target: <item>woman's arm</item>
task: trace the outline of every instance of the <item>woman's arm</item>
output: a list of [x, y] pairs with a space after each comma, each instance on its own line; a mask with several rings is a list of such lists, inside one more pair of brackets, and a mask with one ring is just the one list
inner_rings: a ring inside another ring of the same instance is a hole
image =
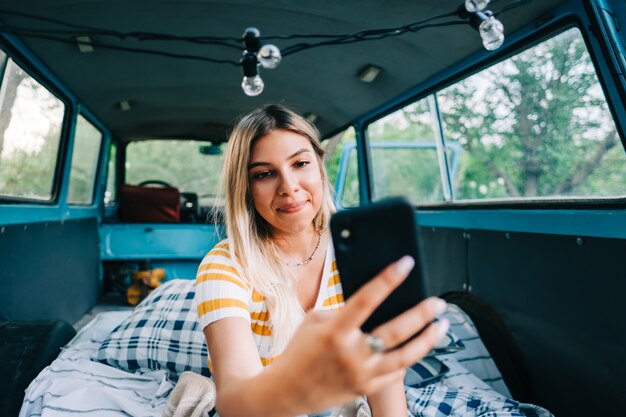
[[407, 367], [423, 358], [447, 329], [447, 322], [443, 320], [426, 328], [419, 336], [398, 348], [393, 349], [415, 334], [445, 310], [445, 302], [434, 298], [428, 299], [373, 331], [375, 335], [383, 339], [390, 351], [374, 354], [366, 342], [367, 336], [360, 331], [360, 326], [380, 304], [406, 277], [414, 263], [405, 259], [391, 265], [364, 286], [348, 300], [344, 308], [338, 311], [315, 311], [308, 314], [286, 349], [272, 365], [263, 369], [247, 321], [238, 318], [223, 319], [208, 326], [205, 331], [211, 355], [217, 389], [217, 407], [221, 417], [289, 417], [321, 411], [348, 402], [360, 394], [373, 397], [394, 385]]
[[236, 317], [220, 319], [208, 326], [204, 330], [212, 362], [212, 374], [217, 390], [216, 408], [221, 416], [229, 417], [246, 416], [289, 416], [289, 414], [281, 414], [280, 410], [273, 410], [274, 400], [279, 393], [272, 389], [274, 385], [272, 381], [264, 382], [267, 376], [262, 375], [264, 370], [250, 328], [250, 324], [244, 319]]
[[404, 381], [404, 370], [398, 374], [397, 378], [386, 387], [375, 393], [369, 395], [367, 399], [371, 409], [373, 417], [404, 417], [408, 413], [407, 408]]

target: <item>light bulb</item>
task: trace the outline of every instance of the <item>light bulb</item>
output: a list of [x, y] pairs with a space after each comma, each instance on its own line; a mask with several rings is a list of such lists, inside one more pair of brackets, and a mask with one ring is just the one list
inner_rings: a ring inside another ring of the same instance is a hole
[[274, 45], [270, 44], [266, 44], [261, 47], [257, 55], [259, 63], [265, 68], [269, 69], [273, 69], [277, 67], [281, 60], [281, 53], [278, 47]]
[[264, 88], [264, 83], [259, 75], [255, 75], [250, 77], [244, 76], [241, 86], [245, 94], [252, 97], [261, 94]]
[[490, 2], [490, 0], [465, 0], [465, 7], [467, 11], [471, 13], [484, 10], [486, 7]]
[[493, 16], [489, 16], [487, 19], [481, 22], [479, 28], [479, 32], [483, 42], [485, 49], [490, 50], [494, 50], [499, 48], [503, 44], [504, 40], [504, 27], [502, 23]]

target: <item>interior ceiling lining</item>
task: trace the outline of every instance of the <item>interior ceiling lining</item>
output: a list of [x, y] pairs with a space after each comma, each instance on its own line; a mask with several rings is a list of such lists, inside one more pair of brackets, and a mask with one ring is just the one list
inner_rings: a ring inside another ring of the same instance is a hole
[[[77, 46], [23, 36], [20, 38], [120, 140], [148, 137], [193, 135], [198, 138], [220, 140], [225, 138], [211, 136], [222, 134], [237, 115], [267, 102], [286, 103], [302, 113], [311, 112], [318, 115], [317, 125], [325, 136], [482, 48], [478, 33], [466, 25], [428, 29], [378, 41], [315, 48], [285, 57], [277, 70], [260, 70], [266, 86], [261, 96], [252, 98], [244, 95], [240, 87], [242, 73], [238, 67], [96, 48], [94, 52], [86, 54], [79, 53]], [[368, 29], [396, 27], [454, 10], [462, 3], [458, 0], [399, 1], [362, 0], [357, 3], [322, 0], [307, 3], [284, 0], [269, 1], [151, 0], [23, 0], [0, 8], [71, 22], [78, 25], [124, 31], [139, 31], [174, 34], [182, 36], [209, 35], [238, 37], [248, 25], [258, 27], [262, 35], [304, 33], [352, 33]], [[104, 43], [239, 60], [241, 53], [234, 49], [168, 42], [125, 41], [94, 36], [94, 40]], [[500, 17], [507, 33], [538, 18], [560, 1], [554, 0], [536, 0]], [[0, 19], [9, 26], [47, 28], [51, 25], [0, 12]], [[357, 81], [356, 74], [366, 63], [382, 67], [381, 75], [372, 85]], [[117, 104], [121, 99], [131, 102], [131, 109], [124, 113]], [[497, 10], [511, 2], [502, 0], [492, 3], [492, 9]], [[270, 41], [283, 48], [299, 41]]]

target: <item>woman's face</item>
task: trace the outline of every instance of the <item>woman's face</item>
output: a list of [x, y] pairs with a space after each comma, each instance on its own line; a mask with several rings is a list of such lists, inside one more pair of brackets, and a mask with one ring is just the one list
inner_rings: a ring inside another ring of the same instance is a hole
[[256, 210], [278, 233], [292, 233], [301, 231], [311, 227], [314, 218], [320, 209], [324, 191], [322, 176], [318, 158], [309, 140], [305, 137], [287, 130], [276, 130], [259, 139], [252, 148], [248, 171], [251, 196]]

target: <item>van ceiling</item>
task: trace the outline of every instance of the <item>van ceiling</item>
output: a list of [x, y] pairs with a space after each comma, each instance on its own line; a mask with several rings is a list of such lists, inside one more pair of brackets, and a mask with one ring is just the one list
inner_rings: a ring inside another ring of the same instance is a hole
[[[63, 43], [21, 34], [17, 35], [82, 102], [111, 129], [117, 140], [127, 141], [150, 137], [184, 137], [222, 141], [230, 122], [239, 114], [269, 102], [286, 104], [301, 113], [312, 113], [318, 116], [315, 123], [324, 135], [328, 135], [483, 47], [478, 33], [468, 25], [438, 27], [381, 40], [314, 48], [284, 57], [279, 67], [273, 70], [260, 69], [266, 90], [258, 97], [247, 97], [241, 90], [242, 71], [240, 67], [193, 60], [186, 60], [95, 47], [92, 53], [81, 53], [72, 38], [83, 30], [21, 16], [13, 12], [60, 20], [80, 27], [106, 29], [123, 32], [149, 32], [183, 36], [223, 36], [240, 37], [246, 27], [257, 27], [263, 35], [292, 34], [347, 34], [370, 29], [398, 27], [455, 10], [462, 4], [462, 0], [363, 0], [355, 1], [231, 0], [227, 1], [195, 0], [25, 0], [15, 1], [1, 0], [0, 20], [10, 29], [50, 29], [76, 32], [56, 35], [70, 42]], [[238, 61], [242, 50], [187, 42], [125, 40], [93, 35], [92, 42]], [[562, 0], [534, 0], [499, 16], [507, 34], [541, 17]], [[383, 69], [373, 83], [364, 83], [357, 78], [358, 71], [369, 63]], [[514, 1], [501, 0], [490, 3], [489, 10], [498, 11]], [[281, 49], [302, 40], [271, 40]], [[123, 111], [118, 104], [128, 100], [131, 109]]]

